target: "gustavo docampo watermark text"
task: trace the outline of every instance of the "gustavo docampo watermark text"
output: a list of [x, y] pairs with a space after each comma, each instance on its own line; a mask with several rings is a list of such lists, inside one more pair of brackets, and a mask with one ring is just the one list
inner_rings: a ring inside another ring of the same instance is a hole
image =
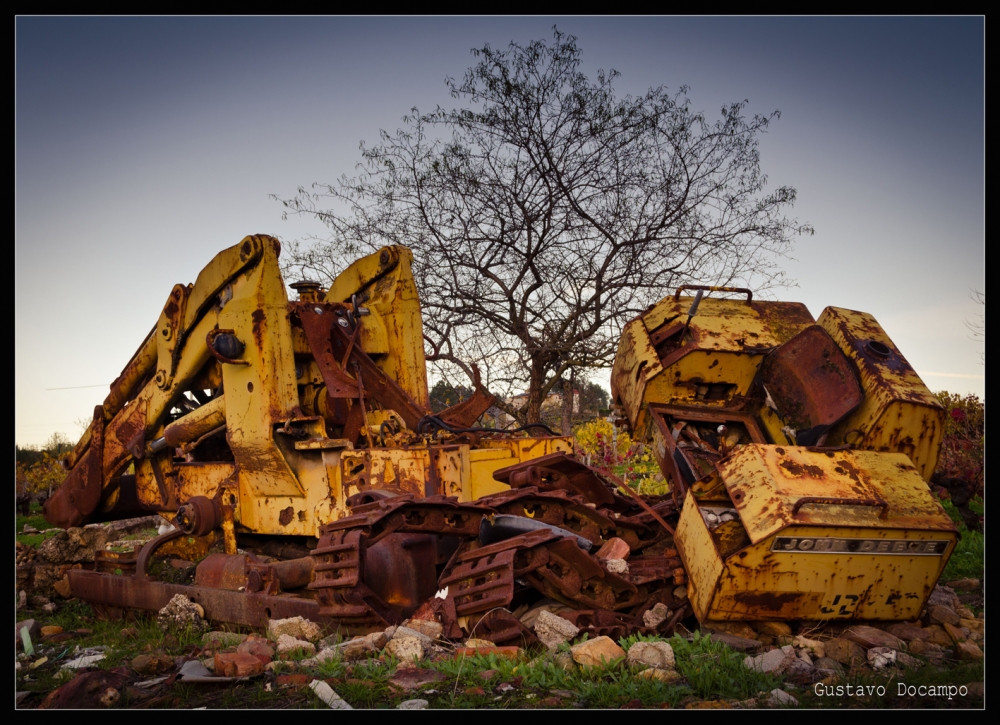
[[834, 685], [818, 682], [813, 686], [814, 694], [818, 697], [854, 697], [863, 698], [875, 696], [884, 697], [894, 689], [897, 697], [942, 697], [950, 700], [957, 696], [964, 697], [968, 695], [968, 688], [964, 685], [959, 686], [951, 685], [925, 685], [915, 686], [900, 682], [895, 683], [895, 687], [882, 685], [868, 685], [840, 684]]

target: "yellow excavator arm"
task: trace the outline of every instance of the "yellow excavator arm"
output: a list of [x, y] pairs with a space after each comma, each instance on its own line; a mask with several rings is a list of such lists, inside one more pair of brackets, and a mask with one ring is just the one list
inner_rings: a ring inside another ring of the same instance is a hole
[[472, 444], [459, 431], [470, 427], [493, 402], [493, 397], [479, 387], [473, 398], [434, 416], [430, 415], [419, 298], [411, 270], [412, 255], [407, 248], [390, 246], [354, 262], [325, 290], [313, 282], [293, 283], [299, 300], [289, 301], [279, 266], [280, 242], [257, 234], [216, 255], [192, 285], [175, 285], [155, 326], [120, 375], [83, 436], [65, 460], [70, 475], [44, 508], [49, 522], [65, 527], [152, 510], [171, 516], [192, 498], [205, 497], [214, 503], [212, 516], [242, 531], [263, 534], [317, 536], [321, 525], [348, 514], [347, 498], [366, 490], [455, 495], [465, 500], [504, 487], [492, 480], [492, 471], [526, 459], [572, 448], [568, 439], [551, 437]]

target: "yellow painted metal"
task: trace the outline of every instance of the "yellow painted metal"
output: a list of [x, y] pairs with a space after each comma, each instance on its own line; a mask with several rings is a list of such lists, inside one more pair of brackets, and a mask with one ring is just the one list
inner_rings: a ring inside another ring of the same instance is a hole
[[612, 370], [612, 397], [624, 410], [637, 437], [647, 441], [653, 433], [646, 406], [650, 403], [697, 405], [721, 407], [734, 403], [748, 392], [764, 353], [789, 339], [814, 321], [803, 305], [795, 303], [704, 298], [689, 323], [687, 313], [693, 301], [690, 297], [661, 299], [649, 312], [626, 324]]
[[944, 426], [944, 408], [922, 381], [871, 314], [828, 306], [821, 315], [819, 322], [856, 366], [865, 395], [862, 405], [829, 433], [828, 445], [848, 443], [857, 448], [905, 453], [920, 471], [924, 479], [929, 481], [936, 467]]
[[684, 564], [688, 579], [687, 590], [689, 600], [698, 618], [702, 621], [707, 620], [715, 593], [715, 589], [725, 568], [725, 564], [718, 552], [692, 492], [688, 491], [675, 532], [674, 543]]
[[882, 529], [905, 529], [954, 532], [954, 524], [907, 457], [903, 454], [848, 450], [832, 451], [811, 450], [801, 446], [745, 445], [719, 463], [719, 470], [734, 506], [738, 510], [751, 541], [755, 543], [794, 524], [825, 526], [857, 526]]
[[[612, 372], [612, 395], [627, 417], [637, 438], [649, 441], [664, 472], [673, 467], [667, 430], [653, 424], [651, 403], [753, 415], [768, 444], [743, 445], [718, 462], [716, 471], [695, 482], [687, 493], [674, 541], [689, 573], [689, 595], [699, 619], [899, 619], [917, 616], [957, 540], [954, 525], [926, 486], [936, 464], [943, 428], [943, 409], [870, 314], [828, 307], [818, 321], [858, 372], [863, 394], [861, 405], [826, 432], [825, 449], [811, 450], [794, 445], [780, 416], [755, 397], [752, 411], [745, 404], [746, 393], [762, 394], [754, 382], [763, 356], [813, 323], [802, 304], [703, 299], [694, 317], [687, 320], [692, 298], [669, 297], [626, 326]], [[701, 512], [735, 511], [738, 519], [709, 527]], [[929, 553], [922, 549], [929, 541], [936, 549]], [[772, 551], [779, 539], [787, 548]]]
[[[317, 537], [323, 525], [351, 513], [346, 500], [361, 491], [378, 490], [422, 496], [438, 493], [469, 500], [507, 487], [492, 480], [493, 470], [549, 453], [572, 450], [571, 438], [485, 440], [479, 445], [445, 439], [430, 445], [403, 427], [402, 419], [391, 410], [369, 407], [367, 424], [377, 446], [355, 451], [349, 441], [327, 438], [325, 385], [305, 335], [290, 323], [288, 301], [278, 262], [280, 243], [267, 236], [251, 236], [216, 255], [192, 285], [175, 285], [156, 325], [116, 382], [104, 408], [102, 512], [111, 513], [120, 499], [118, 479], [133, 464], [139, 504], [170, 517], [180, 504], [198, 495], [216, 499], [223, 505], [223, 534], [227, 551], [235, 551], [237, 532]], [[411, 270], [412, 254], [403, 247], [388, 247], [351, 265], [332, 285], [325, 299], [351, 305], [359, 323], [361, 348], [419, 404], [429, 409], [419, 301]], [[213, 357], [206, 338], [218, 330], [230, 330], [245, 348], [237, 362], [223, 362]], [[233, 460], [198, 460], [200, 437], [215, 433], [222, 425]], [[221, 387], [225, 391], [184, 416], [177, 417], [182, 397]], [[92, 433], [90, 428], [74, 453], [76, 465], [87, 466]], [[382, 446], [381, 423], [391, 423], [391, 441]]]
[[[718, 465], [731, 502], [700, 500], [690, 490], [674, 538], [689, 575], [689, 596], [699, 620], [743, 620], [910, 619], [918, 616], [958, 540], [955, 527], [908, 458], [902, 454], [864, 451], [820, 451], [788, 446], [746, 445]], [[734, 507], [740, 518], [711, 532], [702, 511], [720, 512]], [[736, 536], [722, 527], [737, 527]]]
[[326, 301], [348, 303], [355, 299], [372, 313], [361, 318], [361, 348], [422, 407], [430, 408], [419, 297], [411, 269], [413, 252], [402, 246], [389, 246], [354, 262], [335, 279], [326, 295]]

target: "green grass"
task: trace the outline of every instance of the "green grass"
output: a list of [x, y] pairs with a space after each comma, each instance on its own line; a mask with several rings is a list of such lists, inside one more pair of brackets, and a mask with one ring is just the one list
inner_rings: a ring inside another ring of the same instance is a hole
[[[564, 669], [541, 651], [525, 652], [516, 660], [489, 655], [419, 662], [416, 666], [444, 673], [445, 679], [408, 692], [392, 686], [391, 678], [400, 663], [388, 656], [349, 663], [335, 658], [310, 669], [282, 663], [273, 673], [232, 685], [186, 685], [179, 683], [140, 694], [122, 687], [122, 699], [115, 707], [270, 709], [327, 709], [307, 687], [278, 687], [274, 676], [283, 672], [295, 672], [328, 681], [335, 691], [355, 708], [393, 709], [406, 699], [424, 698], [436, 709], [500, 709], [554, 707], [618, 708], [629, 703], [647, 708], [680, 707], [693, 700], [748, 700], [776, 688], [789, 689], [780, 678], [746, 669], [743, 665], [744, 655], [696, 633], [690, 642], [678, 636], [665, 640], [671, 644], [682, 680], [669, 684], [637, 676], [643, 668], [618, 661], [603, 667]], [[106, 658], [96, 666], [104, 669], [127, 666], [136, 655], [155, 651], [175, 656], [190, 652], [202, 637], [190, 632], [161, 633], [152, 615], [133, 621], [104, 621], [97, 618], [89, 605], [69, 600], [53, 616], [31, 611], [20, 613], [68, 629], [86, 628], [92, 633], [58, 645], [39, 645], [35, 660], [45, 654], [50, 661], [30, 672], [31, 682], [19, 675], [17, 689], [36, 693], [26, 705], [35, 707], [46, 694], [62, 684], [57, 675], [62, 663], [76, 656], [73, 648], [104, 645]], [[896, 681], [912, 685], [959, 685], [983, 681], [983, 663], [960, 663], [939, 670], [930, 666], [891, 676], [871, 673], [843, 678], [840, 683], [884, 685], [885, 697], [843, 698], [817, 697], [807, 685], [790, 690], [803, 707], [980, 707], [982, 700], [910, 699], [896, 697]], [[637, 641], [656, 641], [655, 637], [629, 637], [620, 642], [625, 648]], [[122, 636], [121, 631], [128, 626], [138, 630], [135, 638]], [[507, 692], [498, 689], [503, 682], [515, 686]], [[134, 673], [131, 684], [148, 678]], [[493, 676], [485, 679], [479, 673], [494, 670]]]
[[52, 528], [51, 526], [44, 518], [41, 507], [38, 503], [32, 502], [29, 516], [16, 515], [15, 528], [16, 540], [28, 546], [38, 546], [46, 539], [56, 535], [59, 531], [54, 531], [47, 534], [22, 534], [25, 524], [41, 531]]
[[[984, 552], [985, 544], [983, 532], [968, 529], [960, 513], [951, 501], [945, 500], [941, 502], [946, 511], [959, 528], [960, 539], [941, 576], [941, 581], [945, 582], [963, 578], [971, 578], [982, 579], [984, 575]], [[982, 500], [974, 499], [969, 506], [977, 513], [982, 514], [984, 510]]]

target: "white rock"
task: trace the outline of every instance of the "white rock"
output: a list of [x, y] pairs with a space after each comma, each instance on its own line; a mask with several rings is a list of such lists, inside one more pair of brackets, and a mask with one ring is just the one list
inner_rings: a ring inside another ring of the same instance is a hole
[[672, 614], [671, 610], [661, 602], [659, 602], [649, 610], [643, 613], [643, 624], [647, 627], [653, 628], [657, 627], [669, 618]]
[[767, 700], [767, 704], [773, 707], [786, 706], [798, 706], [798, 700], [793, 696], [781, 689], [774, 689], [769, 694]]
[[421, 644], [425, 646], [430, 644], [433, 642], [432, 638], [420, 631], [404, 626], [398, 626], [390, 636], [393, 639], [400, 637], [414, 637], [420, 640]]
[[317, 624], [300, 616], [295, 617], [277, 620], [270, 620], [268, 624], [268, 637], [273, 640], [277, 640], [282, 635], [289, 635], [297, 639], [307, 640], [311, 642], [320, 638], [322, 628]]
[[793, 649], [789, 647], [793, 653], [787, 653], [781, 649], [777, 649], [769, 651], [757, 656], [747, 656], [744, 661], [744, 666], [750, 669], [760, 672], [772, 672], [776, 674], [783, 672], [795, 662], [802, 662], [795, 655]]
[[429, 701], [422, 699], [412, 699], [401, 702], [397, 709], [406, 710], [418, 710], [427, 709], [429, 705]]
[[354, 709], [334, 691], [326, 682], [319, 680], [314, 680], [308, 685], [322, 702], [328, 705], [331, 709], [346, 710]]
[[291, 653], [297, 650], [301, 650], [305, 654], [309, 656], [314, 655], [316, 651], [315, 647], [312, 643], [305, 640], [298, 639], [288, 634], [282, 634], [278, 636], [276, 644], [276, 651], [278, 655], [282, 655]]
[[640, 641], [632, 645], [628, 651], [627, 660], [631, 663], [662, 669], [672, 669], [675, 665], [675, 656], [671, 646], [666, 642], [646, 642]]
[[424, 648], [420, 639], [412, 636], [401, 636], [397, 635], [385, 645], [383, 652], [392, 656], [403, 662], [410, 662], [416, 660], [422, 659], [424, 655]]
[[825, 656], [825, 647], [823, 642], [807, 638], [800, 635], [793, 638], [792, 644], [794, 647], [804, 649], [817, 658], [821, 658]]
[[687, 589], [686, 585], [680, 585], [673, 590], [673, 596], [677, 599], [682, 601], [687, 599], [688, 597]]
[[553, 649], [575, 637], [580, 629], [567, 620], [548, 611], [542, 611], [538, 616], [534, 626], [536, 636], [549, 650]]
[[440, 639], [443, 631], [443, 625], [435, 621], [421, 620], [407, 620], [404, 624], [404, 629], [412, 630], [424, 635], [432, 640]]
[[878, 671], [883, 669], [890, 665], [895, 664], [897, 657], [896, 651], [887, 647], [873, 647], [867, 651], [867, 659], [873, 670]]

